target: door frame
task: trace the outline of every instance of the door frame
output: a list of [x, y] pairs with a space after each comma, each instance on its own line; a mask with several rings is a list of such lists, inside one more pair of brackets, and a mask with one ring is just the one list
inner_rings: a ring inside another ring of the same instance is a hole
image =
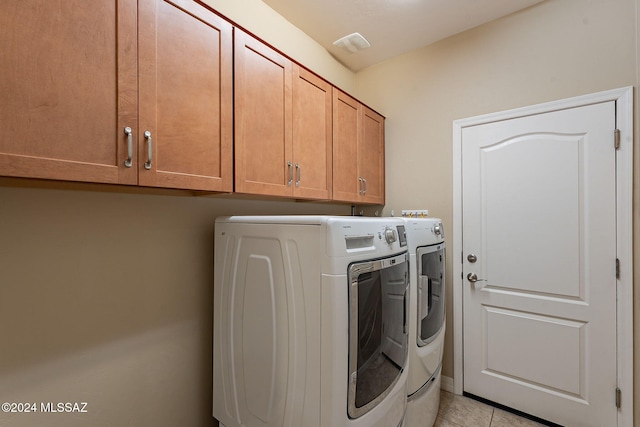
[[616, 152], [616, 163], [617, 257], [620, 262], [620, 278], [616, 281], [617, 303], [617, 383], [622, 393], [621, 406], [618, 412], [617, 426], [633, 426], [633, 227], [632, 221], [633, 161], [633, 86], [616, 89], [510, 110], [457, 120], [453, 121], [453, 237], [452, 252], [453, 272], [452, 276], [453, 294], [454, 379], [453, 384], [454, 393], [461, 395], [463, 391], [463, 314], [462, 241], [462, 130], [467, 127], [599, 103], [612, 101], [616, 101], [616, 126], [620, 133], [620, 147]]

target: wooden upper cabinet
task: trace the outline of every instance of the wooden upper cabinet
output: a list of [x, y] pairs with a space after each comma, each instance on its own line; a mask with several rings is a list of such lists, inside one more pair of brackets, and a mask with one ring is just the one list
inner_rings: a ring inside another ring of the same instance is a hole
[[139, 0], [139, 78], [140, 122], [137, 137], [139, 150], [138, 157], [139, 185], [217, 191], [233, 191], [232, 159], [233, 135], [233, 80], [232, 25], [191, 0]]
[[293, 164], [290, 156], [292, 140], [291, 122], [292, 118], [292, 62], [259, 41], [235, 28], [234, 41], [235, 111], [235, 191], [241, 193], [283, 196], [291, 195], [293, 176]]
[[362, 194], [363, 202], [374, 204], [384, 204], [385, 200], [385, 162], [384, 129], [384, 117], [367, 107], [362, 105], [361, 114], [361, 133], [358, 143], [358, 171], [363, 180], [364, 189]]
[[[189, 0], [97, 0], [90, 3], [80, 0], [2, 0], [0, 4], [0, 120], [0, 175], [222, 191], [232, 191], [232, 26], [206, 9]], [[152, 149], [150, 168], [146, 167], [150, 144]], [[150, 140], [144, 136], [145, 131], [150, 131]]]
[[384, 168], [384, 117], [360, 103], [340, 90], [333, 88], [333, 200], [354, 203], [385, 204]]
[[360, 184], [357, 165], [358, 161], [357, 156], [360, 115], [361, 106], [355, 99], [334, 88], [333, 96], [333, 199], [339, 201], [346, 201], [351, 202], [359, 199], [362, 188]]
[[295, 64], [290, 60], [244, 32], [236, 29], [234, 37], [235, 59], [235, 191], [239, 193], [314, 199], [331, 199], [331, 161], [331, 85]]
[[293, 195], [298, 198], [319, 199], [331, 200], [332, 192], [332, 164], [333, 160], [332, 147], [332, 86], [312, 73], [294, 64], [293, 95], [293, 150], [292, 157], [294, 165], [294, 178]]
[[227, 192], [358, 203], [384, 204], [384, 119], [322, 79], [231, 24], [193, 0], [77, 0], [1, 0], [0, 9], [0, 176], [10, 176]]
[[137, 125], [137, 49], [135, 0], [96, 0], [89, 5], [83, 0], [50, 1], [46, 0], [1, 0], [0, 5], [0, 128], [0, 175], [38, 178], [136, 184], [136, 171], [125, 168], [123, 164], [127, 151], [125, 125], [135, 129]]

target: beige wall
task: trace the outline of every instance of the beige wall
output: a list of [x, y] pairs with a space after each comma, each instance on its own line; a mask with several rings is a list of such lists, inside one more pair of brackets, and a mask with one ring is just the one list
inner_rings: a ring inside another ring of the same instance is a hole
[[[446, 229], [452, 230], [452, 121], [458, 119], [621, 87], [638, 85], [637, 65], [639, 56], [636, 29], [637, 21], [637, 0], [595, 1], [573, 0], [548, 0], [536, 6], [362, 71], [357, 74], [356, 89], [359, 98], [373, 106], [386, 116], [386, 161], [387, 203], [384, 214], [404, 208], [429, 208], [431, 216], [443, 217]], [[638, 208], [639, 178], [635, 174], [635, 285], [637, 290], [640, 275], [639, 236], [640, 212]], [[451, 327], [447, 336], [443, 374], [453, 378], [453, 344]], [[448, 286], [448, 323], [452, 321], [452, 294], [450, 280]], [[636, 412], [640, 410], [640, 390], [636, 390]], [[636, 172], [640, 163], [636, 144]], [[640, 332], [636, 332], [636, 343], [640, 343]], [[636, 314], [636, 324], [640, 325], [640, 315]], [[452, 244], [452, 236], [449, 232], [448, 245]], [[636, 313], [639, 298], [636, 291]], [[452, 270], [449, 257], [448, 273]]]
[[[115, 193], [106, 187], [36, 183], [0, 178], [0, 402], [88, 402], [88, 414], [0, 414], [2, 427], [33, 425], [68, 426], [80, 425], [211, 426], [211, 369], [213, 217], [226, 214], [307, 213], [348, 214], [349, 206], [190, 196], [179, 192]], [[451, 123], [455, 119], [607, 89], [637, 84], [636, 0], [549, 0], [533, 8], [352, 75], [312, 41], [257, 0], [205, 0], [217, 10], [387, 116], [387, 213], [405, 208], [427, 208], [452, 228], [452, 146]], [[452, 377], [452, 344], [448, 338], [444, 374]], [[640, 224], [636, 208], [636, 227]]]
[[7, 179], [0, 179], [0, 402], [88, 402], [88, 414], [0, 414], [0, 425], [4, 427], [45, 425], [50, 426], [211, 426], [213, 259], [213, 221], [216, 216], [234, 214], [279, 214], [304, 213], [349, 214], [349, 207], [327, 204], [217, 199], [179, 194], [128, 194], [98, 191], [92, 186], [71, 186], [76, 189], [22, 188], [22, 183]]

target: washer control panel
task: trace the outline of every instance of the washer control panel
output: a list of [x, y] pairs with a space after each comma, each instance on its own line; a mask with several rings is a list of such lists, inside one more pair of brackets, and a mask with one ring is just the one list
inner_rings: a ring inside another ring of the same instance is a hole
[[[332, 240], [333, 244], [328, 253], [332, 256], [340, 256], [354, 251], [362, 254], [368, 253], [371, 258], [378, 257], [405, 250], [408, 245], [404, 220], [399, 218], [355, 217], [333, 217], [329, 223], [329, 232], [336, 234], [336, 239]], [[334, 242], [344, 241], [342, 249]]]

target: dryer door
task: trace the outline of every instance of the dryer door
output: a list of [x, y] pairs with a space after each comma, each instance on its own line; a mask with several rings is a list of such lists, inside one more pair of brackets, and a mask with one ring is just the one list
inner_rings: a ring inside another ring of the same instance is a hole
[[406, 253], [394, 257], [351, 264], [348, 271], [349, 285], [349, 365], [350, 379], [348, 401], [348, 413], [350, 418], [356, 418], [366, 413], [382, 401], [394, 386], [406, 364], [408, 344], [408, 329], [406, 323], [407, 312], [408, 270], [408, 257]]
[[417, 342], [418, 346], [423, 346], [431, 342], [443, 326], [445, 319], [445, 245], [444, 242], [440, 244], [417, 248], [416, 258], [418, 269], [418, 311]]

